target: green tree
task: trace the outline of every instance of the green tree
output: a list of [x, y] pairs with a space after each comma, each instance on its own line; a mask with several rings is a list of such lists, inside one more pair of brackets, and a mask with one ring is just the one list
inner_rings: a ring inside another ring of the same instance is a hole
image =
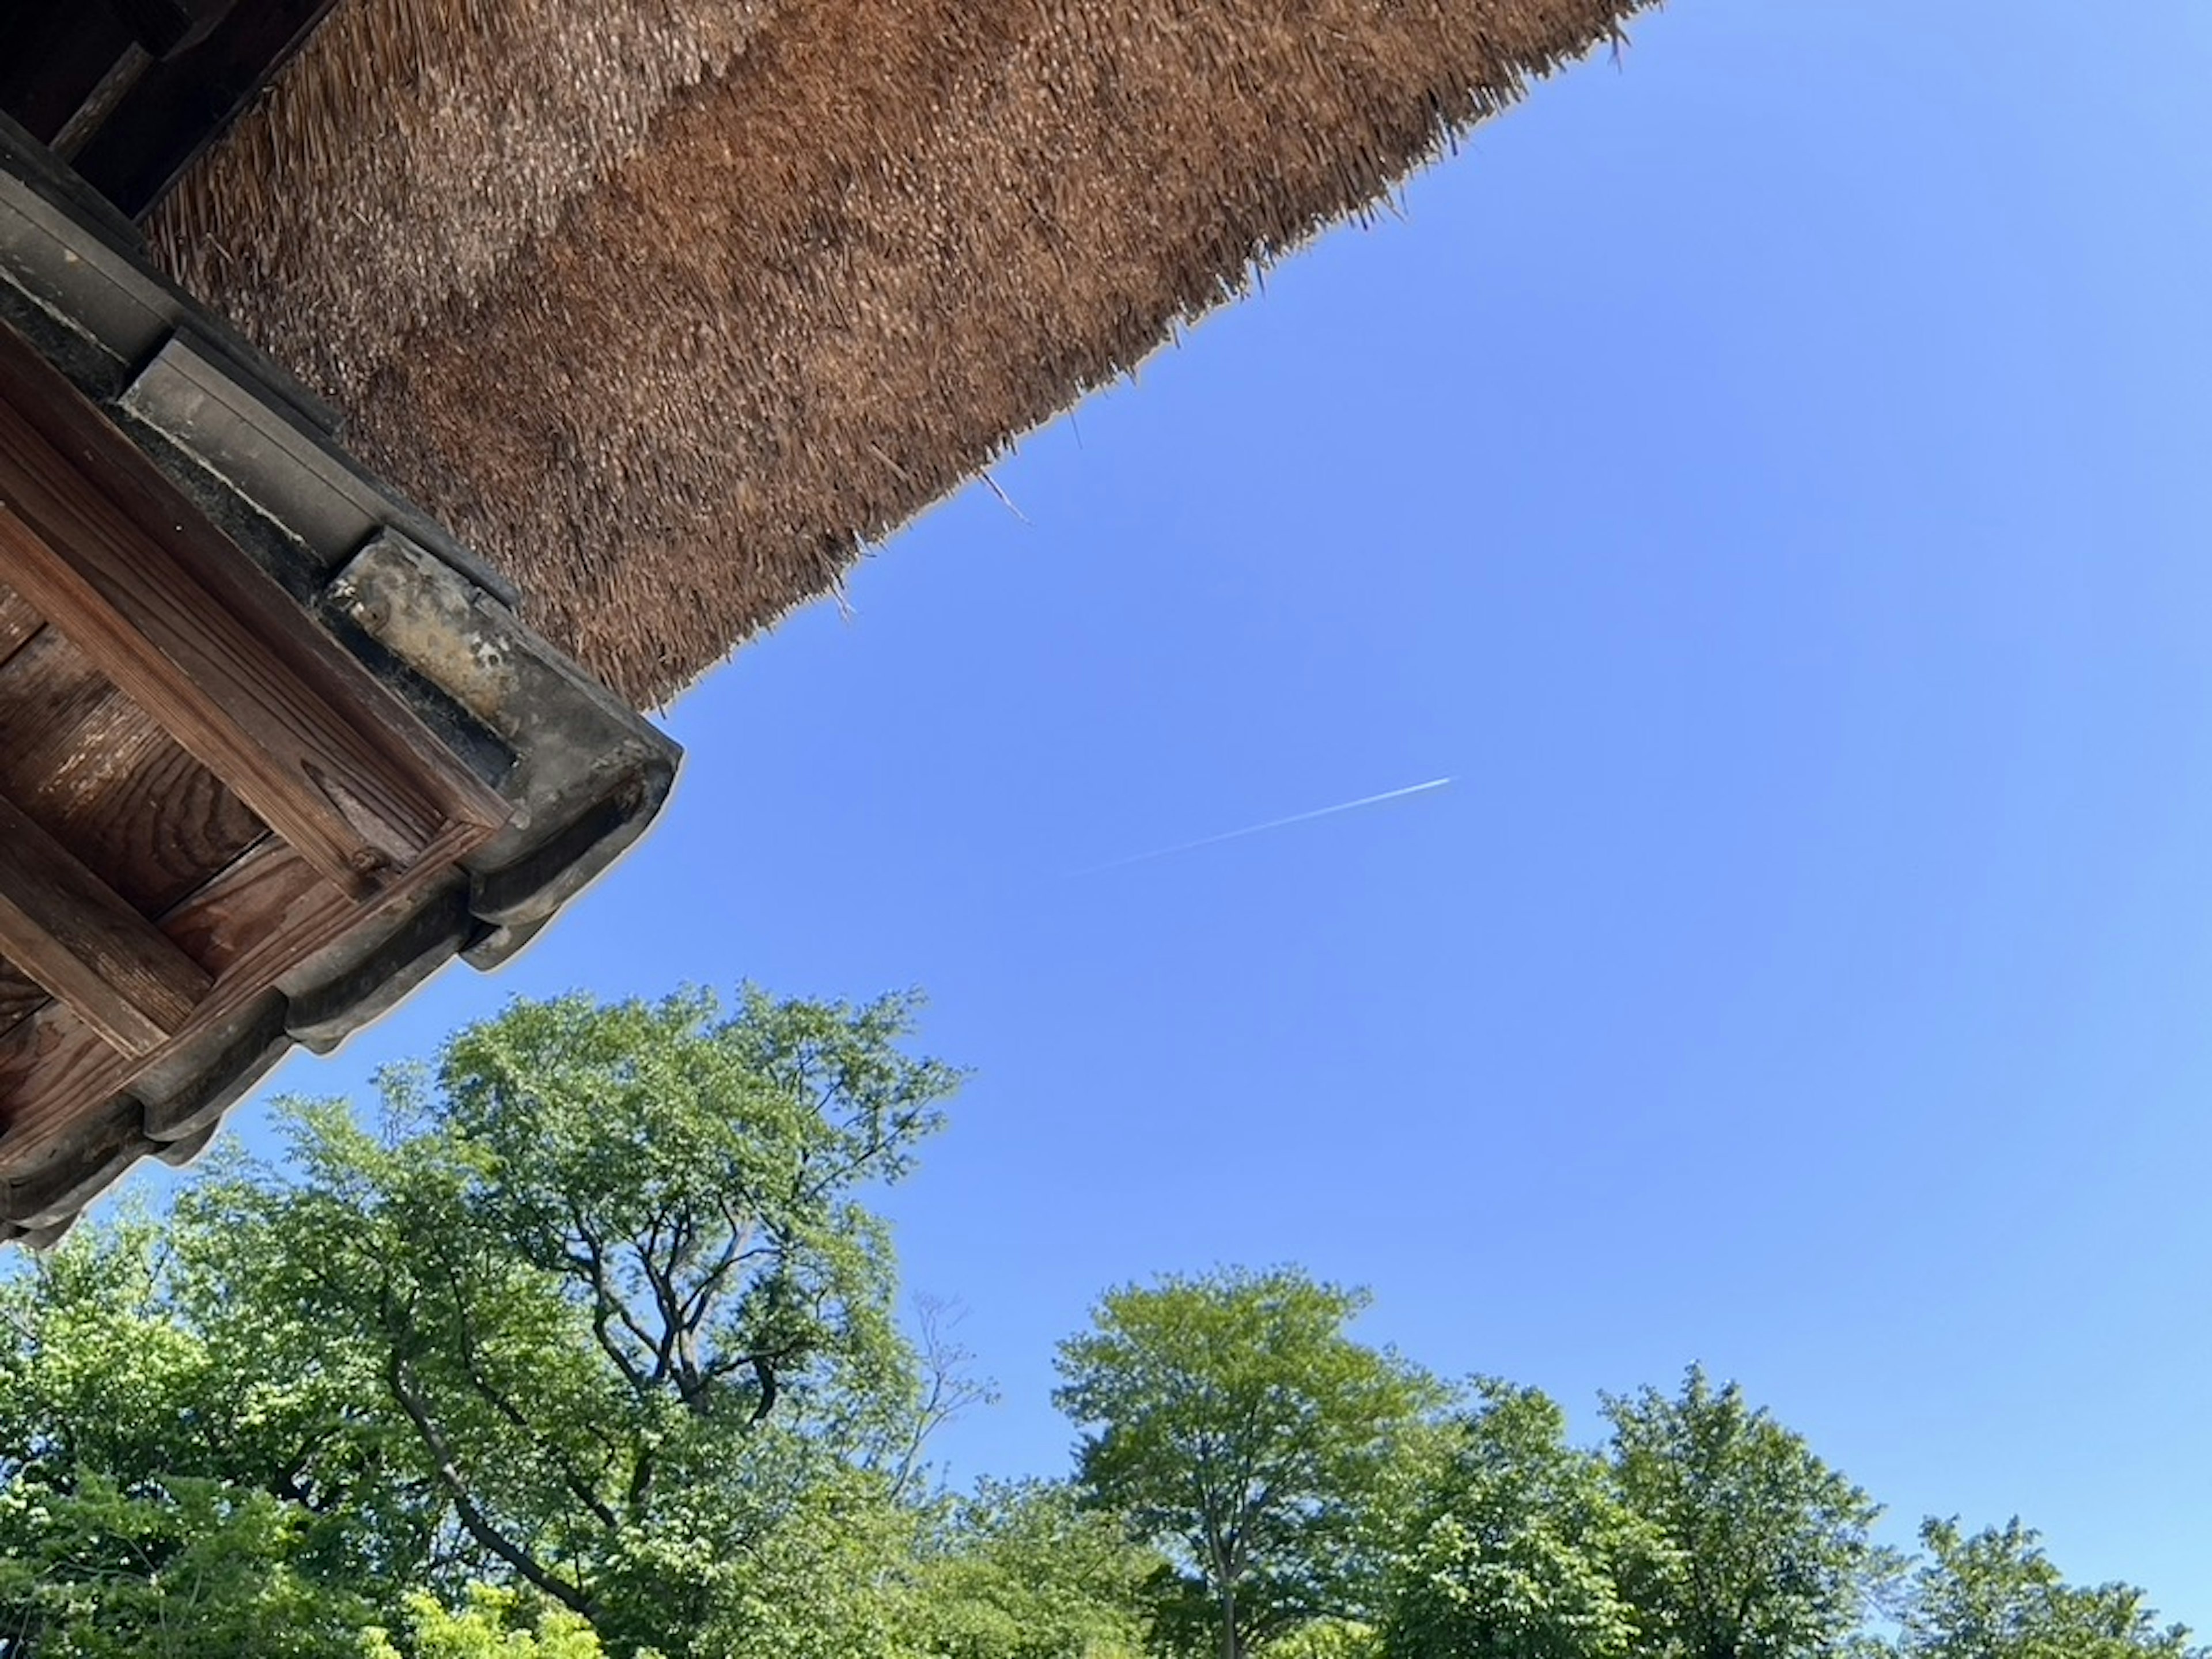
[[[857, 1194], [905, 1173], [956, 1077], [902, 1050], [912, 1005], [777, 1002], [750, 991], [728, 1015], [702, 994], [647, 1003], [526, 1002], [452, 1040], [434, 1071], [389, 1073], [378, 1133], [336, 1105], [292, 1105], [284, 1164], [228, 1159], [183, 1191], [163, 1229], [94, 1230], [4, 1287], [13, 1336], [1, 1358], [0, 1452], [0, 1618], [22, 1607], [18, 1654], [78, 1652], [142, 1601], [171, 1629], [204, 1627], [176, 1651], [308, 1652], [307, 1633], [360, 1629], [418, 1590], [456, 1606], [471, 1583], [521, 1589], [586, 1623], [610, 1651], [846, 1659], [891, 1651], [896, 1589], [916, 1520], [899, 1495], [915, 1462], [925, 1384], [895, 1319], [889, 1237]], [[294, 1647], [228, 1645], [204, 1634], [216, 1587], [226, 1605], [302, 1597], [329, 1613], [269, 1621]]]
[[1053, 1482], [986, 1483], [951, 1508], [916, 1562], [910, 1641], [927, 1659], [1139, 1659], [1146, 1644], [1146, 1589], [1160, 1561], [1155, 1553], [1129, 1541], [1116, 1518], [1080, 1507], [1072, 1487]]
[[587, 1621], [565, 1609], [533, 1601], [515, 1589], [487, 1584], [470, 1585], [458, 1609], [447, 1608], [429, 1595], [416, 1591], [406, 1597], [404, 1645], [395, 1644], [391, 1632], [380, 1626], [364, 1631], [360, 1659], [604, 1659], [605, 1650]]
[[1966, 1536], [1954, 1520], [1928, 1520], [1919, 1534], [1927, 1556], [1914, 1574], [1896, 1648], [1902, 1659], [2206, 1659], [2212, 1650], [2191, 1645], [2186, 1628], [2158, 1626], [2142, 1591], [2123, 1583], [2083, 1588], [2067, 1584], [2040, 1547], [2037, 1534], [2014, 1521]]
[[1621, 1581], [1630, 1561], [1649, 1555], [1652, 1540], [1617, 1495], [1603, 1460], [1566, 1444], [1565, 1413], [1543, 1393], [1489, 1378], [1474, 1384], [1474, 1407], [1442, 1427], [1419, 1460], [1391, 1554], [1384, 1648], [1392, 1659], [1626, 1659], [1635, 1650], [1637, 1625]]
[[[1367, 1304], [1364, 1293], [1316, 1282], [1296, 1271], [1226, 1270], [1109, 1291], [1094, 1311], [1091, 1329], [1060, 1345], [1056, 1402], [1085, 1431], [1079, 1451], [1079, 1480], [1091, 1500], [1124, 1516], [1138, 1537], [1166, 1551], [1178, 1571], [1170, 1589], [1205, 1598], [1222, 1659], [1236, 1659], [1306, 1620], [1360, 1611], [1342, 1568], [1357, 1543], [1364, 1510], [1386, 1475], [1402, 1436], [1440, 1396], [1431, 1382], [1395, 1356], [1352, 1340], [1344, 1328]], [[1162, 1612], [1172, 1628], [1178, 1598], [1170, 1595]]]
[[289, 1474], [333, 1414], [319, 1379], [236, 1370], [234, 1346], [184, 1322], [175, 1300], [175, 1257], [150, 1219], [129, 1212], [106, 1226], [82, 1228], [53, 1251], [17, 1261], [0, 1283], [0, 1656], [192, 1655], [212, 1652], [301, 1659], [354, 1653], [353, 1632], [373, 1610], [373, 1581], [351, 1518], [289, 1497]]
[[1268, 1659], [1383, 1659], [1389, 1651], [1377, 1628], [1358, 1620], [1330, 1617], [1309, 1621], [1268, 1642], [1266, 1650]]
[[216, 1652], [257, 1659], [348, 1659], [357, 1651], [353, 1633], [371, 1610], [364, 1600], [317, 1577], [301, 1559], [300, 1517], [266, 1494], [196, 1478], [173, 1478], [158, 1490], [129, 1493], [88, 1470], [63, 1486], [19, 1480], [0, 1498], [0, 1653], [68, 1655], [72, 1659], [181, 1659]]
[[1831, 1659], [1853, 1651], [1870, 1598], [1896, 1571], [1896, 1562], [1869, 1535], [1881, 1508], [1764, 1410], [1751, 1407], [1734, 1383], [1716, 1390], [1700, 1368], [1692, 1368], [1679, 1395], [1670, 1397], [1648, 1388], [1633, 1397], [1607, 1397], [1605, 1409], [1613, 1426], [1612, 1470], [1621, 1499], [1648, 1531], [1649, 1545], [1632, 1564], [1627, 1583], [1644, 1651], [1659, 1659]]

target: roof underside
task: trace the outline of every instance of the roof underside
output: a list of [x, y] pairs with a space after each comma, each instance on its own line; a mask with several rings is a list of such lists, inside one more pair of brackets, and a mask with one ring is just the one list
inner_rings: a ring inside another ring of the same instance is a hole
[[1518, 97], [1528, 80], [1613, 38], [1640, 0], [343, 0], [320, 33], [149, 221], [161, 257], [345, 414], [356, 447], [519, 581], [536, 625], [637, 702], [661, 701], [788, 607], [833, 587], [852, 560], [1027, 430], [1152, 350], [1176, 325], [1241, 289], [1253, 267], [1373, 200], [1459, 130]]
[[302, 45], [329, 10], [334, 0], [12, 0], [0, 13], [0, 108], [123, 213], [136, 217], [166, 194], [179, 177], [258, 94], [273, 71]]
[[50, 157], [0, 121], [0, 1239], [49, 1237], [138, 1156], [187, 1157], [207, 1139], [226, 1107], [296, 1042], [325, 1050], [458, 953], [483, 966], [503, 959], [644, 828], [673, 777], [674, 747], [516, 621], [506, 583], [339, 450], [305, 394], [149, 270], [127, 231]]

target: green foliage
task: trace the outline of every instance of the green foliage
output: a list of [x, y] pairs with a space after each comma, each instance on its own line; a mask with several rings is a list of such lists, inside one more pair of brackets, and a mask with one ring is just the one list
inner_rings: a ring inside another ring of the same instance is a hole
[[374, 1626], [363, 1632], [360, 1659], [603, 1659], [605, 1650], [590, 1625], [577, 1615], [512, 1589], [488, 1584], [469, 1585], [460, 1611], [449, 1610], [424, 1592], [414, 1592], [406, 1596], [404, 1646], [395, 1644], [389, 1631]]
[[88, 1229], [0, 1280], [0, 1318], [10, 1338], [0, 1349], [0, 1651], [73, 1655], [224, 1653], [297, 1656], [352, 1652], [350, 1634], [369, 1607], [343, 1521], [287, 1498], [283, 1489], [302, 1417], [325, 1417], [316, 1378], [243, 1380], [230, 1369], [236, 1350], [225, 1334], [195, 1328], [181, 1317], [176, 1293], [181, 1277], [158, 1229], [143, 1217], [129, 1214], [102, 1230]]
[[1087, 1430], [1079, 1451], [1079, 1479], [1091, 1502], [1125, 1516], [1135, 1535], [1167, 1551], [1182, 1571], [1183, 1595], [1164, 1597], [1159, 1615], [1165, 1629], [1188, 1625], [1192, 1589], [1203, 1589], [1226, 1659], [1313, 1619], [1355, 1610], [1359, 1587], [1342, 1571], [1362, 1527], [1362, 1509], [1384, 1480], [1402, 1437], [1440, 1395], [1423, 1375], [1394, 1356], [1353, 1341], [1344, 1328], [1365, 1304], [1364, 1294], [1316, 1282], [1295, 1271], [1227, 1271], [1109, 1291], [1094, 1312], [1092, 1329], [1060, 1345], [1058, 1404]]
[[782, 1468], [770, 1472], [760, 1461], [709, 1476], [700, 1490], [690, 1527], [665, 1526], [640, 1537], [619, 1564], [619, 1585], [608, 1600], [623, 1615], [599, 1621], [617, 1653], [648, 1642], [675, 1659], [719, 1659], [735, 1653], [775, 1659], [908, 1659], [902, 1639], [902, 1577], [913, 1554], [917, 1516], [892, 1499], [884, 1478], [787, 1437], [772, 1453]]
[[1075, 1479], [930, 1495], [919, 1458], [930, 1425], [978, 1395], [927, 1316], [918, 1349], [896, 1325], [891, 1242], [860, 1196], [907, 1172], [955, 1076], [902, 1050], [911, 1003], [790, 1004], [749, 992], [726, 1016], [710, 999], [525, 1004], [454, 1037], [433, 1067], [390, 1073], [374, 1132], [337, 1105], [289, 1106], [286, 1161], [217, 1160], [157, 1223], [130, 1212], [0, 1270], [0, 1659], [2212, 1659], [2124, 1585], [2068, 1585], [2019, 1522], [1973, 1534], [1931, 1521], [1910, 1577], [1869, 1538], [1877, 1506], [1769, 1415], [1693, 1369], [1680, 1393], [1608, 1400], [1608, 1447], [1571, 1447], [1560, 1407], [1537, 1391], [1483, 1379], [1455, 1400], [1413, 1367], [1347, 1334], [1365, 1298], [1289, 1270], [1172, 1278], [1111, 1291], [1060, 1352], [1059, 1401], [1083, 1428]]
[[1633, 1397], [1606, 1399], [1613, 1430], [1613, 1474], [1623, 1503], [1646, 1528], [1649, 1545], [1631, 1565], [1627, 1580], [1644, 1651], [1656, 1659], [1839, 1659], [1857, 1646], [1862, 1619], [1877, 1589], [1895, 1574], [1896, 1564], [1869, 1536], [1881, 1506], [1814, 1455], [1802, 1439], [1747, 1403], [1734, 1383], [1716, 1390], [1701, 1369], [1692, 1368], [1676, 1397], [1647, 1389]]
[[[527, 1002], [453, 1039], [434, 1072], [387, 1075], [380, 1134], [335, 1105], [291, 1105], [287, 1163], [223, 1162], [185, 1190], [162, 1231], [139, 1222], [89, 1234], [4, 1285], [15, 1339], [0, 1356], [0, 1527], [10, 1527], [0, 1608], [46, 1652], [97, 1652], [93, 1632], [137, 1631], [142, 1602], [174, 1625], [191, 1611], [179, 1651], [321, 1652], [327, 1631], [356, 1632], [415, 1591], [448, 1600], [472, 1582], [520, 1588], [586, 1622], [615, 1653], [722, 1654], [738, 1629], [769, 1659], [888, 1651], [885, 1585], [907, 1558], [914, 1517], [896, 1498], [917, 1450], [920, 1377], [892, 1317], [894, 1270], [887, 1233], [855, 1195], [905, 1173], [957, 1078], [900, 1050], [912, 1003], [895, 997], [861, 1007], [775, 1001], [750, 991], [727, 1018], [703, 994], [646, 1003]], [[273, 1633], [225, 1646], [207, 1632], [234, 1606]]]
[[1393, 1650], [1374, 1626], [1356, 1620], [1333, 1617], [1308, 1621], [1269, 1642], [1265, 1650], [1267, 1659], [1382, 1659]]
[[1129, 1542], [1117, 1517], [1081, 1508], [1073, 1488], [1060, 1483], [1032, 1482], [1012, 1485], [985, 1482], [974, 1495], [953, 1506], [926, 1549], [915, 1572], [909, 1638], [919, 1655], [933, 1659], [1136, 1659], [1146, 1645], [1147, 1625], [1143, 1611], [1146, 1584], [1160, 1564], [1155, 1553]]
[[896, 1449], [915, 1378], [890, 1315], [894, 1279], [887, 1236], [851, 1196], [860, 1185], [901, 1176], [955, 1078], [897, 1049], [910, 1009], [896, 998], [863, 1008], [773, 1001], [750, 992], [728, 1018], [704, 995], [602, 1006], [578, 998], [519, 1006], [450, 1042], [434, 1079], [404, 1073], [385, 1079], [386, 1133], [374, 1138], [337, 1106], [295, 1108], [289, 1170], [243, 1169], [196, 1188], [179, 1206], [179, 1221], [215, 1260], [228, 1295], [292, 1316], [267, 1339], [307, 1371], [345, 1376], [370, 1413], [408, 1537], [442, 1556], [446, 1572], [515, 1577], [622, 1644], [679, 1645], [671, 1627], [700, 1631], [744, 1591], [732, 1563], [794, 1546], [818, 1479]]
[[2040, 1549], [2036, 1534], [2017, 1521], [1965, 1536], [1954, 1521], [1929, 1519], [1920, 1530], [1927, 1558], [1914, 1575], [1896, 1650], [1902, 1659], [2206, 1659], [2212, 1650], [2191, 1646], [2185, 1628], [2158, 1626], [2141, 1590], [2119, 1583], [2091, 1588], [2069, 1586]]
[[1639, 1628], [1621, 1581], [1631, 1561], [1650, 1554], [1653, 1539], [1618, 1497], [1602, 1460], [1566, 1445], [1565, 1413], [1541, 1392], [1484, 1378], [1474, 1384], [1475, 1407], [1440, 1430], [1418, 1461], [1407, 1514], [1390, 1555], [1389, 1609], [1382, 1629], [1391, 1659], [1631, 1659]]
[[266, 1494], [183, 1476], [156, 1488], [126, 1494], [107, 1478], [86, 1471], [64, 1488], [19, 1477], [0, 1496], [0, 1632], [10, 1644], [71, 1659], [220, 1653], [252, 1659], [340, 1659], [356, 1651], [350, 1633], [368, 1611], [365, 1601], [302, 1571], [301, 1516]]

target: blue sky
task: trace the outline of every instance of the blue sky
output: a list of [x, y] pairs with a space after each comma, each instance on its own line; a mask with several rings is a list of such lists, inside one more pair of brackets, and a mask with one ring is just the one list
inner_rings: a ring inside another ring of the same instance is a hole
[[[2026, 1516], [2073, 1576], [2143, 1582], [2166, 1612], [2212, 1627], [2212, 15], [2191, 0], [2102, 8], [2008, 0], [1684, 0], [1639, 26], [1624, 64], [1590, 63], [1477, 135], [1370, 228], [1340, 231], [995, 470], [1022, 518], [977, 488], [935, 511], [858, 573], [850, 618], [817, 606], [712, 676], [672, 717], [690, 769], [662, 829], [517, 965], [490, 980], [454, 971], [331, 1062], [289, 1064], [278, 1086], [334, 1093], [518, 993], [656, 994], [687, 980], [836, 996], [927, 987], [929, 1048], [976, 1069], [950, 1132], [893, 1205], [912, 1284], [967, 1304], [963, 1336], [1006, 1395], [943, 1442], [957, 1472], [1057, 1472], [1070, 1437], [1048, 1405], [1051, 1350], [1104, 1286], [1163, 1270], [1291, 1260], [1376, 1291], [1365, 1330], [1445, 1372], [1498, 1371], [1552, 1389], [1594, 1434], [1595, 1392], [1672, 1381], [1692, 1358], [1742, 1382], [1899, 1516]], [[1087, 876], [1117, 858], [1447, 775], [1453, 787]]]

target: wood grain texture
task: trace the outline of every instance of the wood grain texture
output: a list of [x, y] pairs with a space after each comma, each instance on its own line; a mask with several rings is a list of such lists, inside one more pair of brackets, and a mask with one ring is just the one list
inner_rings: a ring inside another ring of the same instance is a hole
[[213, 983], [210, 976], [95, 875], [6, 799], [0, 796], [0, 943], [12, 963], [67, 1006], [113, 1050], [133, 1058], [150, 1053], [185, 1025]]
[[216, 975], [216, 983], [185, 1027], [161, 1048], [134, 1060], [115, 1053], [67, 1008], [53, 1003], [0, 1037], [0, 1180], [32, 1169], [66, 1143], [75, 1127], [130, 1085], [136, 1075], [247, 1005], [294, 966], [443, 878], [477, 838], [470, 825], [449, 827], [417, 862], [365, 906], [356, 904], [328, 884], [293, 849], [273, 842], [161, 922], [163, 932]]
[[0, 1035], [31, 1016], [52, 1000], [48, 992], [9, 963], [0, 959]]
[[44, 620], [23, 599], [3, 583], [0, 583], [0, 666], [3, 665], [43, 627]]
[[292, 599], [228, 543], [112, 425], [10, 329], [0, 330], [0, 574], [120, 689], [144, 708], [336, 886], [362, 899], [413, 863], [450, 823], [473, 823], [484, 832], [504, 819], [504, 804], [463, 771], [403, 705], [302, 617]]
[[[409, 864], [434, 831], [434, 814], [388, 797], [379, 773], [330, 751], [330, 712], [283, 705], [286, 688], [265, 672], [253, 641], [204, 595], [161, 579], [167, 573], [116, 524], [71, 524], [71, 507], [19, 477], [4, 477], [0, 491], [49, 527], [44, 530], [0, 504], [0, 562], [105, 674], [153, 709], [181, 744], [214, 769], [336, 884], [359, 897], [373, 892], [386, 871]], [[79, 497], [74, 505], [100, 519], [108, 516], [96, 497]], [[0, 414], [0, 455], [19, 439]]]
[[67, 638], [49, 629], [0, 669], [0, 794], [5, 794], [143, 915], [160, 915], [233, 862], [267, 830], [226, 786], [182, 750], [145, 712], [107, 683]]
[[[188, 755], [142, 710], [106, 682], [74, 646], [56, 630], [42, 628], [0, 664], [0, 789], [48, 833], [60, 840], [143, 915], [163, 915], [268, 835], [264, 827], [222, 783]], [[49, 1001], [46, 989], [0, 957], [0, 1034], [12, 1029]]]

